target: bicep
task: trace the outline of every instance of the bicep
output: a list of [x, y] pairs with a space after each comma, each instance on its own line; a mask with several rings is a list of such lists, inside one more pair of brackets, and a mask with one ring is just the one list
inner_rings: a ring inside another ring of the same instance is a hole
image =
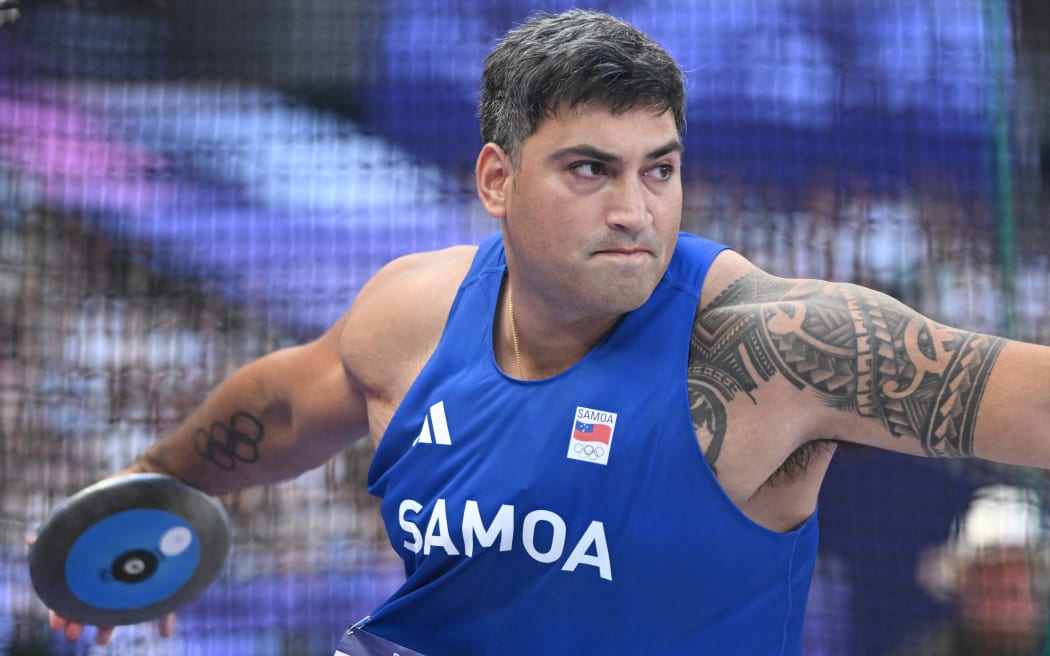
[[978, 412], [1005, 341], [999, 338], [942, 326], [886, 295], [857, 285], [776, 278], [755, 269], [730, 284], [698, 317], [694, 333], [694, 350], [698, 343], [710, 345], [708, 360], [721, 360], [723, 370], [735, 377], [741, 391], [756, 390], [776, 379], [786, 380], [808, 399], [803, 409], [811, 419], [806, 428], [811, 434], [800, 438], [831, 437], [904, 452], [940, 456], [973, 456]]
[[289, 423], [287, 456], [300, 470], [319, 465], [353, 441], [365, 435], [368, 429], [366, 404], [363, 395], [345, 368], [339, 350], [339, 326], [315, 341], [283, 350], [271, 355], [269, 379], [275, 387], [274, 396], [284, 399]]
[[829, 407], [866, 422], [841, 437], [905, 452], [946, 457], [973, 456], [977, 417], [991, 376], [1006, 340], [1000, 338], [941, 325], [885, 294], [852, 284], [809, 283], [813, 290], [803, 302], [808, 319], [770, 321], [773, 330], [789, 335], [810, 337], [814, 361], [825, 363], [805, 372], [804, 365], [794, 365], [799, 382], [811, 386]]

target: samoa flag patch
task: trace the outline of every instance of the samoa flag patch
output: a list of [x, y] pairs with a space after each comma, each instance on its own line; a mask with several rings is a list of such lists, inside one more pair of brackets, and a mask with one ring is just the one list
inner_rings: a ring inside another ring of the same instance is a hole
[[578, 406], [576, 410], [566, 458], [587, 462], [606, 465], [611, 451], [611, 446], [616, 424], [617, 413]]

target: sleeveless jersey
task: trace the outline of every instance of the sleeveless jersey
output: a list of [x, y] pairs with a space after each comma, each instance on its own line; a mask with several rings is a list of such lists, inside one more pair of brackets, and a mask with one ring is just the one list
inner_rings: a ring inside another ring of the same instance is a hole
[[691, 328], [706, 270], [723, 246], [682, 233], [667, 271], [646, 304], [625, 316], [579, 363], [548, 379], [521, 381], [504, 374], [494, 359], [493, 323], [506, 263], [499, 234], [482, 243], [455, 299], [439, 344], [395, 413], [377, 449], [369, 473], [369, 491], [383, 499], [381, 511], [392, 545], [405, 562], [407, 582], [376, 610], [364, 629], [429, 656], [572, 654], [645, 654], [794, 655], [800, 652], [802, 620], [819, 537], [815, 515], [792, 533], [776, 533], [751, 522], [726, 496], [706, 462], [694, 433], [686, 384]]

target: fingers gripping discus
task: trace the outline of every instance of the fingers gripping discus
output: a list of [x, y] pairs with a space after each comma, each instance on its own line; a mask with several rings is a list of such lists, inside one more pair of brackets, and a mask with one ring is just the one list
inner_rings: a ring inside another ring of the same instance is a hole
[[40, 531], [29, 553], [30, 576], [38, 596], [50, 609], [69, 620], [89, 625], [106, 626], [128, 625], [158, 619], [195, 599], [218, 575], [230, 549], [231, 529], [227, 511], [216, 499], [169, 476], [157, 474], [135, 474], [106, 480], [81, 490], [57, 507]]

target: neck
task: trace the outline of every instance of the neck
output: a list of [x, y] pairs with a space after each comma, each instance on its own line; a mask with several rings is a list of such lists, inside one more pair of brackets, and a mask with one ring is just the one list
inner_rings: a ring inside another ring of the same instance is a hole
[[519, 341], [518, 340], [515, 313], [514, 314], [513, 296], [512, 292], [508, 290], [508, 302], [510, 323], [513, 349], [519, 378], [526, 379], [522, 364]]
[[537, 323], [531, 320], [538, 315], [530, 310], [528, 304], [522, 307], [521, 298], [516, 299], [508, 279], [506, 290], [505, 317], [509, 330], [505, 329], [504, 340], [509, 337], [510, 355], [513, 359], [503, 370], [516, 373], [519, 379], [537, 379], [555, 375], [569, 368], [587, 354], [602, 337], [618, 323], [622, 315], [600, 319], [596, 318], [582, 319], [572, 322], [561, 322]]

